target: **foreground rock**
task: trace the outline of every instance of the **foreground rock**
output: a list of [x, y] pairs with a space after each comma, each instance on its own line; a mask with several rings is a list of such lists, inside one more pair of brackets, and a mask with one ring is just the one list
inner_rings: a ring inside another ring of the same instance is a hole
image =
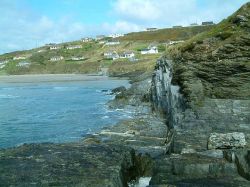
[[0, 151], [0, 186], [87, 186], [109, 186], [113, 187], [122, 186], [126, 186], [128, 180], [130, 180], [124, 176], [132, 177], [133, 173], [127, 173], [135, 167], [133, 159], [135, 153], [125, 147], [117, 146], [109, 146], [101, 144], [90, 145], [76, 144], [32, 144], [20, 146], [22, 147], [10, 149]]
[[219, 149], [236, 148], [243, 148], [246, 146], [246, 142], [244, 133], [241, 133], [235, 132], [233, 133], [222, 134], [220, 133], [214, 133], [210, 134], [210, 136], [208, 140], [208, 149]]

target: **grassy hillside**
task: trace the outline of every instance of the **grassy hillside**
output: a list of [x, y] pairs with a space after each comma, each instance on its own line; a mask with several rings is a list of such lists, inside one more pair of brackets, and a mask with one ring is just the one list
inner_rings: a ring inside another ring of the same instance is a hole
[[250, 17], [250, 3], [247, 3], [235, 13], [231, 16], [224, 20], [211, 30], [200, 34], [187, 41], [184, 43], [168, 48], [167, 55], [175, 61], [175, 71], [174, 82], [180, 85], [182, 89], [182, 91], [190, 101], [197, 100], [199, 98], [192, 98], [196, 95], [214, 98], [240, 98], [238, 99], [250, 98]]
[[191, 27], [173, 28], [161, 29], [154, 31], [148, 31], [140, 32], [130, 33], [121, 38], [121, 40], [126, 41], [151, 41], [149, 42], [155, 41], [162, 42], [166, 42], [170, 40], [184, 40], [189, 39], [197, 34], [201, 33], [202, 32], [207, 31], [213, 28], [215, 26], [211, 25], [213, 26], [197, 26]]
[[[146, 71], [152, 71], [156, 60], [158, 58], [165, 52], [166, 48], [165, 42], [172, 40], [182, 40], [187, 39], [200, 32], [211, 29], [213, 26], [199, 26], [195, 27], [191, 27], [171, 29], [163, 29], [151, 32], [130, 33], [123, 37], [118, 38], [120, 45], [108, 46], [98, 41], [93, 41], [84, 43], [81, 41], [76, 41], [58, 44], [59, 49], [51, 50], [49, 46], [45, 46], [31, 50], [21, 51], [0, 55], [0, 74], [23, 74], [68, 73], [98, 73], [103, 68], [109, 68], [110, 75], [116, 76], [120, 75], [140, 73]], [[127, 59], [120, 59], [114, 60], [106, 59], [103, 54], [109, 51], [115, 51], [119, 53], [131, 51], [135, 53], [135, 61], [130, 61]], [[146, 48], [151, 44], [157, 45], [159, 50], [159, 54], [153, 55], [141, 55], [140, 51]], [[70, 50], [66, 48], [73, 45], [81, 45], [82, 48]], [[63, 57], [63, 59], [56, 61], [50, 61], [54, 57]], [[85, 58], [77, 61], [72, 60], [72, 57], [83, 57]], [[20, 62], [30, 63], [28, 66], [20, 66]], [[17, 56], [25, 57], [25, 59], [14, 59], [14, 57], [19, 57]], [[7, 62], [1, 68], [1, 63], [7, 60]], [[110, 38], [105, 38], [103, 42], [107, 41]]]

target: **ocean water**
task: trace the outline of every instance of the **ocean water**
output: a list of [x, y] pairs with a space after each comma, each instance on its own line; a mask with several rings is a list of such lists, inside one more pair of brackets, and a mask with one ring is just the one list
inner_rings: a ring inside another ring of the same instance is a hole
[[129, 86], [128, 81], [124, 80], [104, 80], [102, 81], [89, 81], [67, 82], [39, 83], [12, 83], [0, 84], [0, 148], [4, 148], [16, 146], [26, 143], [54, 142], [54, 143], [79, 141], [84, 136], [98, 131], [106, 126], [115, 124], [122, 119], [131, 118], [130, 114], [120, 110], [110, 110], [105, 104], [114, 97], [101, 90], [108, 90], [122, 85]]

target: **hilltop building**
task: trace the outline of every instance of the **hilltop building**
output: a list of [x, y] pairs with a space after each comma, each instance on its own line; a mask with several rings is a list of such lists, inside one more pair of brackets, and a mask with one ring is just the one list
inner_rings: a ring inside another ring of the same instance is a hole
[[69, 50], [79, 49], [82, 48], [82, 45], [74, 45], [72, 46], [67, 46], [66, 49]]
[[196, 23], [191, 23], [190, 26], [200, 26]]
[[142, 55], [149, 54], [157, 54], [158, 53], [158, 49], [157, 46], [150, 46], [146, 49], [142, 49], [141, 52]]
[[110, 34], [108, 37], [114, 38], [123, 37], [125, 35], [123, 34]]
[[155, 31], [159, 29], [156, 28], [147, 28], [146, 31]]
[[205, 26], [210, 25], [214, 25], [214, 22], [212, 21], [205, 21], [207, 22], [202, 22], [202, 25]]
[[96, 40], [101, 40], [105, 38], [107, 36], [103, 35], [97, 35], [96, 38]]
[[84, 42], [88, 42], [93, 41], [93, 39], [88, 37], [83, 38], [82, 39], [81, 38], [82, 42], [86, 43]]
[[178, 26], [173, 26], [173, 28], [182, 28], [184, 26], [180, 25], [176, 25]]
[[50, 48], [50, 50], [57, 50], [61, 48], [61, 46], [57, 45], [51, 45]]
[[64, 57], [62, 56], [53, 56], [55, 57], [51, 57], [50, 60], [50, 61], [55, 62], [56, 61], [60, 61], [64, 59]]

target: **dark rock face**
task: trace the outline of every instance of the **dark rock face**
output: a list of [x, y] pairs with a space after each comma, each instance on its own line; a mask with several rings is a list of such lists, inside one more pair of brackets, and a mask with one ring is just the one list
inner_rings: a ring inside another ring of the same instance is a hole
[[[154, 108], [164, 114], [168, 121], [169, 132], [173, 132], [166, 137], [170, 142], [171, 147], [168, 155], [157, 160], [153, 172], [153, 176], [149, 186], [165, 185], [188, 186], [249, 186], [249, 171], [250, 159], [248, 150], [250, 146], [250, 83], [249, 23], [249, 17], [250, 3], [248, 3], [227, 20], [222, 23], [213, 32], [213, 30], [202, 39], [187, 43], [177, 49], [178, 52], [172, 50], [168, 56], [161, 59], [157, 62], [156, 69], [152, 82], [152, 100], [154, 103]], [[231, 27], [235, 29], [228, 29], [226, 34], [220, 27]]]
[[202, 100], [202, 102], [190, 105], [185, 97], [177, 90], [178, 86], [172, 85], [173, 69], [171, 65], [172, 61], [162, 58], [157, 64], [155, 73], [153, 77], [152, 90], [152, 99], [155, 109], [166, 115], [170, 129], [167, 138], [171, 147], [168, 149], [171, 154], [157, 160], [153, 171], [153, 175], [150, 185], [164, 185], [191, 186], [249, 186], [250, 182], [240, 176], [246, 176], [248, 169], [243, 169], [243, 175], [238, 171], [246, 162], [250, 162], [250, 160], [238, 159], [231, 163], [229, 163], [222, 152], [217, 152], [217, 149], [241, 148], [245, 146], [246, 150], [250, 146], [249, 142], [250, 132], [250, 100], [222, 99], [213, 99], [209, 98], [204, 94], [199, 95], [202, 85], [198, 82], [194, 82], [192, 86], [192, 99], [197, 101]]

